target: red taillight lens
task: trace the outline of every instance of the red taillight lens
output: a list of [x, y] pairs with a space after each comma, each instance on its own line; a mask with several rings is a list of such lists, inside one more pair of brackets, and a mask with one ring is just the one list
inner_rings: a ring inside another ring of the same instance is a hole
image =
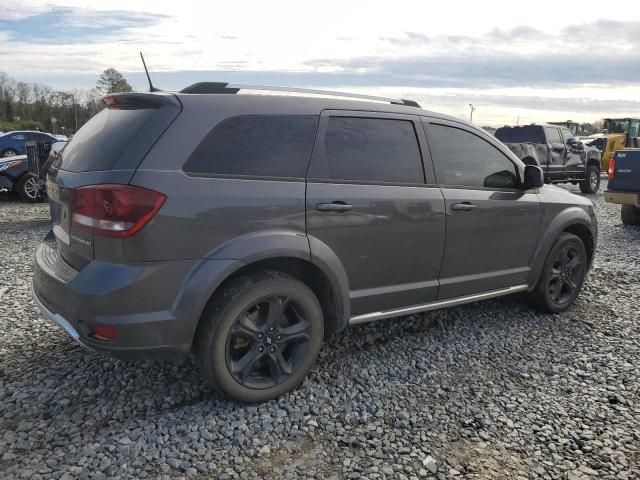
[[118, 238], [129, 238], [143, 228], [155, 214], [166, 200], [166, 196], [160, 193], [143, 188], [129, 185], [105, 184], [82, 187], [73, 190], [72, 203], [72, 227], [91, 232], [97, 235]]
[[615, 159], [613, 156], [610, 161], [607, 174], [608, 174], [608, 179], [611, 180], [614, 178], [615, 172]]

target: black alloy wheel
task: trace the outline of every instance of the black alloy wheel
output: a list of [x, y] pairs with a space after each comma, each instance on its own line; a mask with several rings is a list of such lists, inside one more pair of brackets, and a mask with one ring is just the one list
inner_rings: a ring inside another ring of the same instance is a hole
[[573, 304], [581, 290], [587, 271], [589, 262], [585, 245], [579, 237], [571, 233], [563, 232], [559, 236], [547, 255], [538, 281], [533, 290], [527, 295], [533, 305], [544, 312], [553, 313], [559, 313], [567, 309]]
[[288, 296], [272, 295], [260, 299], [240, 314], [234, 323], [228, 335], [226, 349], [226, 364], [233, 377], [243, 386], [254, 389], [270, 388], [281, 384], [295, 371], [299, 368], [306, 355], [311, 337], [311, 323], [305, 319], [300, 306]]
[[558, 305], [563, 305], [568, 302], [576, 296], [581, 282], [584, 275], [584, 261], [577, 249], [571, 245], [565, 245], [557, 254], [554, 260], [549, 277], [548, 286], [549, 295], [552, 301]]
[[283, 272], [264, 271], [250, 273], [230, 280], [213, 295], [202, 317], [194, 338], [194, 351], [198, 367], [209, 385], [235, 400], [247, 403], [255, 403], [275, 398], [293, 389], [303, 381], [317, 358], [324, 336], [324, 319], [322, 307], [313, 291], [299, 279]]

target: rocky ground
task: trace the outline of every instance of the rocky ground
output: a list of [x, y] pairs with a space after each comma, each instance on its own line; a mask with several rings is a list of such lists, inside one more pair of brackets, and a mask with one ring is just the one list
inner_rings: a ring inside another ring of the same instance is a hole
[[179, 364], [133, 363], [112, 360], [78, 346], [40, 316], [29, 295], [33, 251], [49, 228], [47, 204], [31, 206], [0, 197], [0, 478], [9, 478], [285, 478], [495, 478], [640, 479], [640, 228], [621, 226], [618, 207], [604, 203], [601, 193], [594, 197], [600, 224], [600, 241], [594, 267], [574, 308], [561, 315], [544, 315], [531, 309], [514, 297], [351, 328], [345, 334], [326, 343], [314, 371], [297, 391], [263, 405], [247, 406], [231, 403], [203, 386], [191, 360]]

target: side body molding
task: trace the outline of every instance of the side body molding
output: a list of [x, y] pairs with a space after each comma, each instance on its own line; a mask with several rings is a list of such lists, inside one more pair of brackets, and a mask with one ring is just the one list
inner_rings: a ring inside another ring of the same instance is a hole
[[174, 301], [173, 308], [174, 315], [188, 326], [190, 338], [194, 335], [199, 320], [209, 299], [220, 285], [231, 275], [242, 268], [258, 261], [276, 258], [294, 258], [313, 263], [323, 272], [328, 279], [335, 294], [336, 309], [340, 329], [347, 325], [350, 311], [346, 273], [336, 256], [325, 245], [318, 242], [315, 255], [311, 254], [310, 241], [304, 233], [284, 230], [269, 230], [242, 235], [222, 244], [212, 251], [191, 270]]
[[567, 228], [576, 224], [583, 225], [588, 228], [591, 233], [594, 243], [593, 247], [595, 251], [597, 235], [597, 227], [595, 222], [585, 210], [576, 206], [570, 206], [559, 212], [548, 225], [542, 227], [537, 249], [534, 254], [530, 273], [528, 281], [529, 289], [532, 289], [536, 284], [541, 274], [543, 266], [554, 243], [561, 233]]

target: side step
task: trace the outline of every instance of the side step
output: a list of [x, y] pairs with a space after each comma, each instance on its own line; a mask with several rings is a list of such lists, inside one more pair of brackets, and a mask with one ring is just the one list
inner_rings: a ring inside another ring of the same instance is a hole
[[523, 284], [520, 285], [464, 296], [446, 300], [441, 300], [423, 304], [369, 313], [352, 317], [349, 322], [349, 326], [393, 317], [406, 315], [460, 305], [502, 296], [527, 290], [529, 285]]

